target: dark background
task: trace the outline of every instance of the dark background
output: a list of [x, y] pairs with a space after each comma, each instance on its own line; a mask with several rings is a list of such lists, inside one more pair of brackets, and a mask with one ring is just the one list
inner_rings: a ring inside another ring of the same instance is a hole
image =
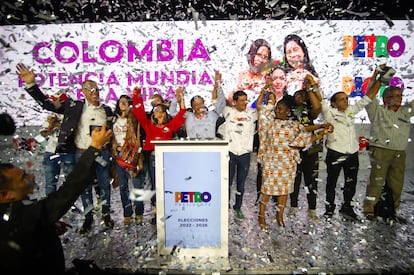
[[321, 20], [386, 20], [391, 27], [393, 20], [414, 19], [413, 3], [408, 0], [380, 1], [360, 0], [352, 1], [338, 0], [334, 1], [324, 0], [295, 0], [287, 1], [273, 0], [239, 1], [231, 0], [173, 1], [167, 0], [159, 1], [137, 0], [126, 1], [114, 0], [79, 0], [75, 1], [63, 0], [2, 0], [0, 6], [0, 25], [73, 23], [146, 21], [214, 20], [296, 20], [300, 19]]

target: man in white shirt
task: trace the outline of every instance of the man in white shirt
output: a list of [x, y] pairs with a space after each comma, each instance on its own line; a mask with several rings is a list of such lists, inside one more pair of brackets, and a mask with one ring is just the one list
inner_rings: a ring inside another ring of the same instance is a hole
[[[16, 67], [19, 75], [25, 83], [25, 90], [39, 103], [42, 108], [60, 114], [64, 115], [58, 137], [58, 142], [55, 153], [59, 154], [62, 161], [67, 165], [76, 163], [82, 154], [88, 147], [91, 141], [91, 130], [94, 126], [98, 126], [105, 123], [109, 129], [111, 129], [114, 115], [110, 107], [100, 103], [99, 90], [95, 81], [89, 80], [85, 80], [82, 84], [82, 92], [85, 96], [85, 100], [74, 100], [70, 99], [58, 104], [52, 101], [43, 93], [35, 82], [35, 75], [33, 71], [28, 69], [24, 64], [19, 63]], [[100, 158], [100, 162], [96, 169], [96, 176], [98, 183], [100, 192], [99, 196], [102, 200], [102, 213], [105, 227], [112, 228], [114, 223], [110, 216], [110, 197], [111, 193], [110, 178], [110, 156], [109, 144], [102, 151]], [[79, 232], [82, 234], [90, 231], [93, 221], [93, 210], [92, 187], [95, 179], [91, 178], [90, 183], [81, 197], [84, 209], [85, 220]]]
[[330, 100], [331, 106], [330, 108], [324, 99], [322, 102], [322, 114], [327, 123], [333, 124], [334, 130], [327, 138], [326, 144], [327, 150], [326, 158], [327, 172], [325, 215], [328, 218], [332, 217], [336, 208], [335, 199], [336, 185], [341, 169], [343, 169], [344, 175], [344, 183], [343, 192], [344, 200], [341, 208], [339, 212], [352, 219], [357, 219], [358, 217], [353, 208], [353, 197], [355, 194], [359, 164], [359, 160], [358, 155], [359, 145], [355, 129], [355, 115], [371, 102], [379, 89], [379, 85], [373, 85], [367, 89], [366, 95], [359, 100], [355, 105], [349, 106], [347, 93], [341, 91], [333, 94]]
[[258, 117], [256, 109], [247, 109], [247, 94], [243, 91], [236, 91], [233, 95], [233, 107], [225, 106], [223, 112], [223, 117], [225, 118], [225, 122], [220, 126], [219, 131], [223, 138], [229, 142], [229, 154], [230, 158], [229, 169], [229, 187], [231, 187], [236, 172], [236, 186], [237, 190], [233, 207], [236, 219], [241, 220], [245, 218], [241, 210], [245, 184], [250, 166], [250, 157], [253, 150], [253, 142], [255, 130], [255, 124]]

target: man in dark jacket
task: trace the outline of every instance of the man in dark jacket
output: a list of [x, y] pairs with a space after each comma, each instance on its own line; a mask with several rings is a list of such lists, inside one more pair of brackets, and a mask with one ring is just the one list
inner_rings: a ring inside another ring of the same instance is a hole
[[102, 146], [107, 142], [112, 134], [112, 130], [105, 130], [105, 123], [102, 130], [93, 130], [90, 146], [84, 152], [63, 184], [57, 191], [50, 194], [45, 198], [38, 201], [30, 201], [27, 196], [34, 191], [35, 179], [34, 174], [28, 174], [23, 170], [10, 164], [0, 163], [0, 269], [3, 274], [65, 274], [65, 263], [63, 250], [56, 225], [59, 220], [70, 208], [89, 183], [89, 178], [93, 176], [101, 151]]
[[[82, 92], [86, 100], [75, 100], [69, 99], [63, 102], [58, 102], [50, 100], [46, 95], [42, 93], [35, 81], [35, 75], [33, 71], [28, 69], [24, 64], [19, 63], [17, 66], [17, 72], [26, 85], [25, 89], [39, 104], [43, 108], [50, 111], [64, 115], [58, 139], [58, 144], [56, 150], [64, 164], [64, 170], [72, 166], [86, 149], [90, 143], [90, 129], [95, 126], [98, 126], [104, 123], [111, 129], [114, 116], [113, 112], [110, 107], [100, 103], [99, 90], [95, 81], [89, 80], [85, 80], [82, 84]], [[110, 176], [110, 146], [106, 146], [102, 152], [102, 160], [97, 167], [95, 175], [90, 178], [90, 183], [81, 197], [85, 213], [85, 220], [80, 231], [81, 234], [88, 232], [91, 228], [93, 220], [92, 211], [93, 207], [92, 188], [95, 177], [97, 178], [102, 206], [102, 212], [105, 226], [109, 228], [113, 227], [114, 223], [110, 217], [110, 197], [111, 193]], [[63, 172], [66, 176], [71, 169]]]

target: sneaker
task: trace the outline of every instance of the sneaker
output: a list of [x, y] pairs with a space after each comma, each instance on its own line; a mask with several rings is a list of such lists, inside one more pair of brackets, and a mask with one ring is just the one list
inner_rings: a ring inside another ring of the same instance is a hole
[[297, 216], [298, 212], [298, 207], [290, 207], [289, 214], [291, 216]]
[[135, 221], [139, 224], [141, 224], [143, 221], [143, 215], [136, 215], [135, 217]]
[[353, 207], [351, 206], [342, 205], [341, 210], [340, 208], [339, 212], [346, 217], [357, 220], [358, 219], [358, 215], [354, 212]]
[[131, 217], [124, 217], [124, 225], [126, 225], [130, 223], [131, 221]]
[[81, 230], [80, 228], [79, 232], [81, 235], [85, 234], [90, 231], [92, 226], [93, 218], [88, 216], [88, 217], [85, 218], [85, 220], [82, 225]]
[[309, 209], [308, 212], [309, 217], [314, 221], [319, 221], [319, 217], [318, 217], [316, 209]]
[[107, 228], [112, 229], [114, 226], [114, 222], [111, 218], [109, 214], [106, 214], [104, 217], [104, 226]]
[[241, 210], [240, 209], [236, 209], [235, 212], [235, 217], [236, 219], [241, 221], [245, 219], [245, 217]]

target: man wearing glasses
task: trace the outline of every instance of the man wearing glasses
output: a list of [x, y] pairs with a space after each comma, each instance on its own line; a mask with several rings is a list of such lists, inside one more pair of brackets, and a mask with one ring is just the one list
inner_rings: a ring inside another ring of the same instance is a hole
[[[88, 147], [91, 141], [91, 132], [94, 127], [104, 124], [110, 129], [112, 129], [112, 120], [114, 116], [112, 109], [110, 107], [100, 103], [99, 90], [95, 81], [89, 80], [85, 80], [82, 84], [82, 90], [85, 100], [74, 100], [70, 99], [59, 104], [48, 99], [46, 95], [42, 93], [35, 81], [35, 75], [33, 71], [28, 69], [24, 64], [19, 63], [16, 67], [18, 75], [25, 83], [25, 90], [39, 103], [41, 107], [47, 110], [64, 115], [58, 139], [58, 144], [55, 153], [60, 155], [63, 162], [66, 168], [65, 177], [69, 173], [73, 166], [79, 159], [82, 154]], [[96, 179], [98, 183], [102, 208], [102, 212], [105, 228], [112, 228], [114, 223], [110, 216], [110, 197], [111, 193], [110, 180], [110, 156], [109, 145], [105, 145], [102, 149], [101, 160], [96, 168]], [[84, 234], [90, 231], [93, 221], [93, 207], [92, 188], [95, 178], [91, 178], [90, 183], [81, 197], [85, 216], [85, 220], [79, 232]]]
[[407, 147], [410, 140], [410, 129], [411, 125], [410, 120], [414, 115], [414, 100], [402, 105], [403, 87], [395, 86], [390, 86], [386, 81], [386, 64], [381, 64], [375, 71], [368, 86], [377, 85], [387, 85], [382, 94], [383, 105], [375, 97], [370, 104], [365, 107], [371, 124], [369, 146], [371, 166], [369, 182], [366, 187], [366, 194], [363, 206], [364, 214], [368, 220], [377, 220], [375, 210], [375, 206], [380, 199], [384, 185], [387, 185], [391, 190], [394, 203], [392, 220], [402, 224], [407, 223], [407, 219], [398, 213], [401, 202], [402, 191], [404, 186], [405, 178]]

